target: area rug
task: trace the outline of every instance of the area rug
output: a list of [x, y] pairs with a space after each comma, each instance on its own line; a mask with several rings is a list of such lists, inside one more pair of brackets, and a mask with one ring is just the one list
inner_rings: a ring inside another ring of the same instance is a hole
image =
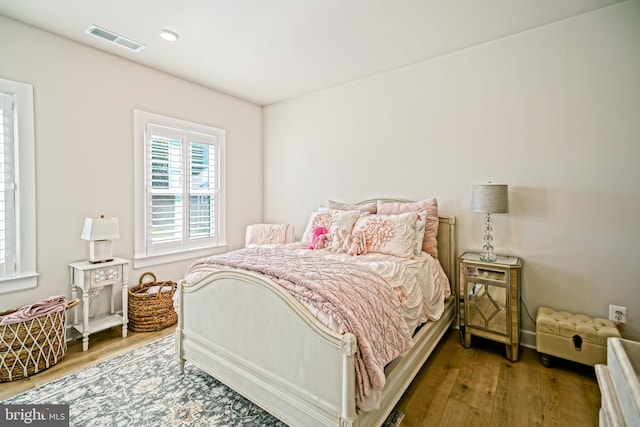
[[[19, 395], [0, 403], [5, 404], [69, 404], [69, 418], [71, 426], [127, 427], [138, 426], [270, 426], [278, 427], [286, 425], [190, 363], [185, 363], [185, 375], [179, 375], [175, 350], [175, 339], [172, 335], [159, 340]], [[399, 425], [404, 414], [394, 411], [383, 425], [389, 427]]]

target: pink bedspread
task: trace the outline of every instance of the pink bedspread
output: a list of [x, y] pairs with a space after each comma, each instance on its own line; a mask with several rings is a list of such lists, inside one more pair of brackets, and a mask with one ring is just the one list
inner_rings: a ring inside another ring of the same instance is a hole
[[192, 274], [234, 268], [262, 273], [282, 286], [298, 299], [332, 315], [346, 332], [353, 333], [357, 339], [358, 349], [355, 356], [356, 376], [358, 384], [358, 404], [363, 411], [377, 409], [366, 405], [369, 395], [380, 393], [385, 383], [384, 366], [413, 345], [409, 328], [403, 318], [400, 304], [393, 288], [385, 280], [366, 268], [358, 265], [325, 258], [297, 256], [293, 252], [270, 246], [260, 246], [235, 251], [202, 259], [191, 265], [186, 273], [186, 277]]

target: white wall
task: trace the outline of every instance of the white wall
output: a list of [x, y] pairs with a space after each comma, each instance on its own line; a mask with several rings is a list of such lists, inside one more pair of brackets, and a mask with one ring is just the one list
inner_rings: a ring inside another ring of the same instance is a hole
[[[622, 336], [640, 340], [640, 277], [638, 273], [640, 225], [640, 1], [630, 1], [401, 69], [266, 107], [264, 114], [265, 221], [286, 221], [295, 225], [299, 236], [311, 211], [331, 198], [347, 202], [382, 196], [418, 199], [437, 195], [442, 213], [458, 218], [458, 252], [481, 249], [484, 216], [469, 213], [471, 184], [489, 181], [510, 184], [510, 214], [493, 216], [496, 252], [521, 256], [524, 260], [522, 296], [533, 317], [539, 305], [606, 317], [609, 303], [627, 306], [629, 319]], [[524, 329], [534, 331], [535, 327], [523, 312]]]
[[[67, 263], [88, 258], [88, 243], [80, 239], [84, 217], [103, 214], [119, 217], [121, 238], [114, 242], [114, 255], [130, 259], [133, 255], [134, 192], [133, 181], [133, 110], [137, 109], [226, 129], [227, 133], [227, 195], [228, 242], [233, 249], [243, 245], [245, 225], [261, 221], [263, 212], [262, 167], [262, 107], [205, 88], [0, 16], [0, 77], [30, 84], [34, 86], [37, 184], [37, 264], [40, 275], [39, 286], [33, 290], [0, 295], [0, 310], [35, 302], [52, 295], [71, 295]], [[179, 280], [190, 261], [147, 268], [163, 280]], [[130, 284], [136, 284], [144, 270], [130, 270]]]

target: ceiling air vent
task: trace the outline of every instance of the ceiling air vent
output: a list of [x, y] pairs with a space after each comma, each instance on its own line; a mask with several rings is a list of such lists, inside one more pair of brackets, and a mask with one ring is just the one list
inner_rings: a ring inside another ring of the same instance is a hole
[[88, 33], [112, 43], [116, 44], [136, 52], [140, 51], [140, 50], [146, 46], [142, 44], [121, 36], [110, 31], [96, 26], [92, 25], [85, 31]]

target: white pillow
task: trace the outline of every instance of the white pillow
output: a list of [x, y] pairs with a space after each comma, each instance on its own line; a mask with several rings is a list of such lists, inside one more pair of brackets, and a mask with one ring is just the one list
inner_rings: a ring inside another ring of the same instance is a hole
[[391, 202], [377, 201], [377, 213], [382, 214], [399, 214], [409, 212], [416, 212], [427, 211], [427, 222], [425, 228], [425, 232], [422, 250], [428, 253], [436, 259], [438, 259], [437, 239], [439, 223], [437, 199], [435, 197], [416, 202], [409, 202], [405, 203], [399, 202]]
[[392, 255], [405, 258], [409, 258], [414, 255], [416, 227], [418, 215], [414, 212], [397, 215], [384, 215], [376, 214], [364, 216], [358, 219], [353, 228], [353, 234], [364, 232], [368, 252], [374, 252]]

